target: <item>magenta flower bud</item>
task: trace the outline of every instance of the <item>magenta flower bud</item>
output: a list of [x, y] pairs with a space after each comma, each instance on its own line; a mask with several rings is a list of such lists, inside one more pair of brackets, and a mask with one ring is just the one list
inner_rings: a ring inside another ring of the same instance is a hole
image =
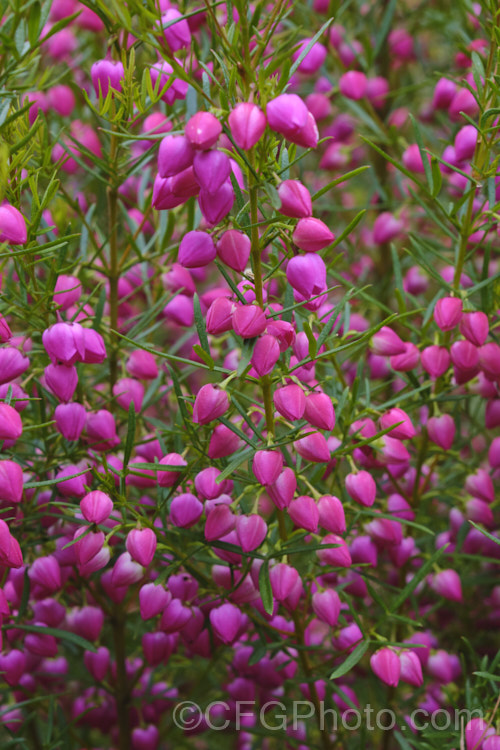
[[249, 552], [258, 548], [266, 538], [267, 532], [267, 525], [263, 518], [257, 514], [253, 514], [248, 516], [238, 516], [236, 519], [236, 530], [238, 541], [244, 552]]
[[194, 311], [192, 298], [182, 294], [178, 294], [166, 305], [163, 311], [164, 316], [178, 325], [186, 327], [190, 327], [194, 321]]
[[236, 230], [228, 230], [222, 234], [216, 245], [217, 255], [225, 264], [234, 270], [240, 272], [244, 271], [247, 265], [250, 256], [251, 248], [251, 243], [249, 237], [245, 234]]
[[401, 669], [400, 678], [406, 683], [419, 688], [423, 683], [422, 666], [419, 658], [415, 652], [411, 651], [402, 651], [399, 655]]
[[133, 561], [129, 552], [128, 551], [121, 554], [114, 563], [111, 579], [112, 585], [118, 587], [130, 586], [142, 579], [144, 573], [143, 568], [139, 563]]
[[291, 384], [275, 391], [273, 398], [275, 407], [280, 414], [290, 421], [301, 419], [304, 414], [306, 404], [306, 400], [304, 392], [301, 387], [295, 384]]
[[317, 252], [329, 246], [334, 240], [335, 236], [321, 220], [312, 217], [300, 219], [297, 224], [293, 233], [292, 238], [296, 246], [308, 253], [313, 252]]
[[209, 616], [210, 622], [216, 636], [226, 644], [231, 644], [235, 641], [243, 626], [245, 619], [240, 610], [233, 604], [227, 603], [211, 610]]
[[17, 541], [11, 534], [7, 524], [2, 520], [0, 520], [0, 564], [12, 568], [20, 568], [23, 564], [23, 558], [19, 543]]
[[76, 609], [67, 615], [67, 622], [69, 629], [73, 632], [90, 641], [94, 641], [98, 639], [101, 633], [104, 622], [104, 614], [101, 608], [92, 606], [88, 606]]
[[236, 518], [229, 507], [224, 504], [218, 504], [209, 513], [205, 525], [204, 535], [207, 541], [213, 541], [220, 539], [228, 534], [235, 528]]
[[157, 540], [155, 532], [148, 527], [143, 529], [132, 529], [128, 534], [126, 540], [126, 548], [132, 559], [144, 567], [148, 567], [153, 560], [157, 544]]
[[443, 375], [449, 368], [451, 359], [450, 354], [445, 347], [440, 347], [436, 345], [432, 345], [425, 348], [421, 353], [421, 360], [424, 370], [430, 375], [433, 380]]
[[483, 469], [479, 469], [476, 473], [467, 477], [466, 479], [465, 486], [466, 491], [472, 495], [478, 497], [486, 502], [491, 503], [495, 500], [495, 492], [492, 480], [488, 473]]
[[137, 727], [132, 730], [132, 746], [133, 750], [156, 750], [159, 742], [159, 730], [152, 724], [150, 724], [144, 728]]
[[0, 403], [0, 440], [5, 440], [14, 442], [21, 436], [23, 428], [21, 418], [16, 410], [11, 406], [4, 403]]
[[57, 560], [54, 556], [50, 556], [37, 558], [28, 570], [28, 575], [32, 584], [37, 586], [41, 589], [48, 595], [56, 592], [61, 589], [61, 572], [59, 564]]
[[21, 467], [13, 461], [7, 460], [0, 460], [0, 497], [4, 503], [17, 503], [21, 502], [23, 491], [23, 476]]
[[0, 204], [0, 243], [4, 243], [18, 245], [24, 245], [27, 241], [27, 233], [26, 222], [20, 211], [8, 203]]
[[271, 334], [266, 334], [258, 339], [254, 347], [253, 353], [250, 362], [257, 373], [261, 378], [272, 372], [281, 354], [278, 342]]
[[195, 477], [195, 489], [200, 496], [205, 499], [214, 499], [226, 492], [230, 492], [232, 487], [227, 480], [217, 483], [217, 479], [221, 472], [214, 467], [210, 467], [199, 472]]
[[500, 468], [500, 436], [493, 439], [490, 445], [488, 453], [488, 460], [491, 468]]
[[[158, 485], [161, 487], [173, 487], [178, 484], [182, 475], [182, 471], [178, 471], [167, 469], [158, 471]], [[159, 464], [163, 466], [171, 466], [186, 467], [187, 463], [183, 457], [176, 453], [169, 453], [160, 460]]]
[[479, 348], [479, 364], [486, 377], [487, 378], [494, 381], [500, 379], [500, 347], [498, 344], [491, 342], [492, 343], [485, 344]]
[[468, 341], [457, 341], [452, 344], [450, 351], [451, 361], [458, 370], [473, 376], [476, 374], [479, 368], [479, 350], [472, 344]]
[[489, 332], [489, 323], [487, 315], [484, 313], [479, 311], [477, 312], [464, 312], [459, 323], [459, 329], [461, 334], [470, 342], [478, 347], [482, 346], [485, 342]]
[[485, 736], [489, 733], [487, 732], [483, 735], [487, 738], [482, 742], [482, 750], [500, 750], [500, 735]]
[[79, 527], [72, 538], [75, 542], [73, 545], [76, 560], [79, 565], [84, 565], [94, 558], [103, 548], [105, 538], [104, 533], [100, 531], [88, 533], [86, 527]]
[[280, 213], [286, 216], [294, 218], [306, 218], [312, 216], [312, 200], [308, 189], [299, 180], [286, 180], [279, 185], [278, 194], [281, 202]]
[[233, 314], [235, 307], [234, 303], [225, 297], [219, 297], [212, 302], [206, 316], [206, 329], [208, 333], [216, 336], [233, 329]]
[[315, 613], [319, 620], [326, 623], [331, 627], [335, 627], [339, 619], [341, 603], [338, 595], [336, 591], [332, 589], [328, 589], [322, 592], [316, 591], [312, 597], [312, 606]]
[[370, 659], [370, 664], [373, 671], [380, 680], [391, 687], [397, 687], [400, 678], [401, 668], [400, 657], [391, 649], [386, 647], [379, 650], [372, 655]]
[[66, 310], [78, 301], [82, 292], [82, 287], [80, 281], [75, 277], [64, 275], [60, 275], [57, 280], [54, 291], [53, 302], [63, 310]]
[[10, 346], [0, 347], [0, 384], [8, 383], [23, 373], [28, 368], [30, 363], [28, 358], [24, 356], [18, 349]]
[[330, 461], [330, 451], [325, 437], [320, 433], [316, 432], [305, 436], [294, 442], [294, 446], [297, 452], [304, 460], [317, 463], [324, 463]]
[[85, 426], [87, 415], [86, 410], [82, 404], [74, 403], [60, 404], [56, 407], [54, 415], [58, 432], [66, 439], [70, 441], [75, 441], [79, 439]]
[[233, 326], [235, 333], [243, 338], [254, 338], [263, 333], [266, 328], [266, 318], [263, 310], [255, 303], [250, 305], [237, 305], [233, 314]]
[[83, 360], [85, 350], [84, 337], [84, 329], [77, 323], [65, 323], [61, 322], [55, 324], [43, 332], [42, 337], [42, 342], [45, 349], [53, 364], [60, 362], [66, 365], [73, 365], [75, 362]]
[[336, 567], [351, 567], [352, 561], [349, 549], [346, 543], [341, 537], [334, 534], [328, 534], [321, 539], [321, 545], [335, 545], [334, 547], [322, 549], [317, 552], [318, 557], [322, 563]]
[[229, 398], [226, 392], [211, 384], [207, 384], [200, 389], [196, 397], [193, 410], [193, 422], [200, 424], [207, 424], [213, 420], [223, 415], [229, 409]]
[[277, 480], [283, 468], [283, 456], [280, 451], [272, 450], [260, 450], [255, 453], [252, 464], [253, 473], [260, 484], [265, 486], [274, 484]]
[[[55, 637], [44, 632], [38, 632], [34, 633], [29, 633], [24, 640], [24, 647], [32, 654], [45, 658], [51, 658], [56, 656], [58, 651], [57, 643]], [[46, 624], [42, 622], [36, 622], [32, 624], [39, 628], [46, 628]], [[5, 716], [3, 718], [5, 722]]]
[[462, 316], [462, 300], [454, 297], [446, 297], [438, 300], [434, 310], [434, 319], [439, 328], [444, 331], [449, 331], [456, 327], [460, 321]]
[[300, 496], [293, 500], [288, 507], [288, 512], [295, 525], [313, 533], [317, 533], [319, 521], [319, 510], [313, 498], [309, 496]]
[[336, 534], [344, 533], [346, 529], [345, 514], [341, 501], [336, 496], [325, 495], [320, 498], [317, 504], [319, 515], [319, 523], [322, 528], [329, 532]]
[[100, 646], [95, 653], [90, 651], [84, 651], [84, 662], [85, 666], [91, 675], [97, 682], [101, 682], [105, 677], [109, 669], [110, 663], [110, 652], [106, 647]]
[[141, 618], [145, 620], [151, 619], [162, 612], [172, 599], [171, 593], [161, 586], [153, 583], [147, 583], [142, 586], [139, 592], [139, 598]]
[[367, 79], [365, 74], [359, 71], [351, 70], [341, 76], [339, 80], [339, 90], [342, 95], [349, 99], [356, 100], [362, 99], [365, 95], [367, 87]]
[[211, 437], [207, 454], [210, 459], [222, 458], [233, 454], [241, 446], [242, 442], [238, 436], [234, 432], [224, 425], [222, 424], [216, 426], [213, 431]]
[[200, 111], [191, 117], [185, 127], [185, 135], [194, 149], [199, 150], [206, 150], [212, 148], [216, 143], [222, 131], [222, 126], [215, 116], [207, 112]]
[[204, 232], [195, 230], [187, 233], [182, 239], [179, 247], [178, 258], [180, 264], [186, 268], [198, 268], [208, 265], [216, 256], [216, 249], [212, 237], [208, 234]]
[[267, 332], [276, 338], [280, 347], [280, 351], [283, 352], [287, 350], [295, 342], [296, 336], [295, 329], [292, 323], [286, 321], [270, 319], [267, 324]]
[[110, 87], [116, 91], [121, 92], [122, 88], [122, 81], [124, 78], [124, 69], [121, 62], [114, 62], [110, 60], [100, 60], [92, 65], [91, 72], [92, 83], [97, 96], [101, 93], [103, 98], [106, 98]]
[[204, 218], [209, 224], [214, 226], [223, 220], [230, 212], [234, 202], [235, 197], [233, 188], [230, 180], [226, 180], [223, 184], [217, 191], [212, 193], [206, 190], [200, 190], [198, 201], [201, 212]]
[[285, 467], [275, 482], [267, 487], [268, 494], [275, 505], [281, 510], [288, 506], [292, 500], [297, 487], [297, 481], [293, 470], [288, 467]]
[[116, 398], [117, 403], [124, 409], [128, 410], [131, 402], [133, 403], [135, 412], [138, 413], [141, 411], [144, 394], [144, 387], [139, 381], [132, 378], [121, 378], [113, 387], [113, 394]]
[[405, 353], [405, 344], [395, 332], [390, 327], [384, 326], [374, 334], [371, 340], [371, 349], [373, 353], [379, 356], [393, 356]]
[[182, 604], [182, 603], [179, 599], [173, 598], [164, 609], [160, 623], [160, 628], [163, 632], [170, 633], [177, 632], [183, 628], [191, 618], [192, 614], [190, 609]]
[[473, 125], [466, 125], [459, 130], [455, 138], [454, 145], [456, 158], [459, 162], [464, 161], [468, 161], [473, 158], [477, 144], [478, 132]]
[[306, 398], [305, 410], [304, 417], [311, 425], [319, 429], [329, 431], [333, 430], [335, 423], [335, 414], [333, 404], [330, 397], [323, 393], [310, 393]]
[[110, 497], [102, 491], [97, 490], [91, 492], [84, 496], [80, 502], [80, 507], [82, 514], [87, 521], [99, 525], [108, 519], [113, 509], [113, 503]]
[[278, 563], [271, 568], [269, 573], [272, 592], [275, 599], [279, 602], [284, 602], [291, 593], [295, 586], [300, 580], [298, 571], [294, 568], [285, 563]]
[[394, 215], [389, 212], [384, 212], [379, 215], [375, 221], [373, 229], [373, 239], [376, 244], [384, 244], [390, 242], [403, 232], [404, 225], [403, 222], [395, 218]]
[[489, 504], [478, 498], [473, 498], [466, 503], [466, 518], [471, 521], [485, 525], [488, 528], [493, 528], [495, 524], [493, 513]]
[[44, 376], [46, 385], [57, 397], [60, 401], [70, 401], [76, 388], [78, 381], [78, 375], [75, 367], [63, 365], [51, 364], [45, 368]]
[[203, 505], [195, 496], [189, 493], [184, 493], [174, 498], [171, 503], [169, 515], [170, 520], [174, 526], [182, 528], [189, 528], [197, 523], [203, 512]]
[[321, 256], [313, 254], [308, 254], [304, 256], [297, 255], [291, 258], [287, 265], [286, 273], [287, 279], [290, 284], [303, 298], [308, 300], [320, 294], [325, 291], [327, 287], [326, 280], [326, 266]]
[[252, 103], [244, 102], [237, 105], [229, 114], [228, 121], [232, 137], [238, 147], [244, 150], [249, 150], [261, 139], [266, 127], [266, 117], [259, 107]]
[[495, 734], [494, 728], [481, 718], [473, 718], [466, 724], [464, 732], [466, 750], [484, 750], [484, 746], [483, 741]]
[[454, 440], [456, 427], [453, 419], [449, 414], [445, 414], [438, 417], [429, 418], [427, 422], [427, 429], [430, 440], [446, 451], [451, 449]]
[[376, 109], [382, 109], [385, 105], [390, 88], [387, 79], [381, 76], [377, 76], [372, 78], [368, 78], [366, 84], [366, 90], [365, 95], [371, 103]]
[[380, 423], [382, 430], [386, 430], [393, 425], [398, 425], [393, 428], [389, 434], [391, 438], [402, 440], [413, 438], [417, 433], [408, 415], [401, 409], [397, 408], [393, 408], [381, 416]]
[[376, 495], [376, 485], [372, 476], [366, 471], [362, 470], [356, 474], [351, 473], [346, 476], [345, 482], [347, 491], [351, 498], [360, 504], [366, 507], [370, 507], [374, 504]]
[[81, 362], [88, 364], [99, 364], [105, 361], [107, 355], [103, 337], [96, 331], [92, 329], [83, 329], [84, 351]]
[[268, 102], [266, 111], [269, 127], [293, 142], [300, 132], [306, 127], [308, 116], [308, 111], [304, 102], [296, 94], [283, 94]]
[[147, 351], [141, 350], [134, 350], [130, 355], [127, 361], [126, 367], [129, 374], [133, 377], [146, 380], [154, 380], [158, 375], [158, 368], [153, 354]]
[[[402, 161], [404, 165], [408, 170], [417, 174], [424, 174], [425, 172], [421, 153], [418, 144], [411, 144], [405, 151], [402, 156]], [[427, 158], [424, 154], [424, 158]]]
[[11, 687], [18, 685], [21, 677], [25, 673], [27, 665], [26, 655], [15, 648], [7, 653], [0, 654], [0, 672], [2, 673], [2, 677], [7, 683]]
[[191, 33], [188, 22], [177, 9], [170, 7], [166, 11], [161, 18], [161, 22], [165, 38], [170, 50], [174, 52], [183, 48], [189, 47], [191, 43]]
[[460, 578], [457, 572], [451, 569], [447, 569], [441, 571], [433, 576], [431, 582], [431, 587], [437, 594], [450, 601], [461, 602], [463, 598]]
[[161, 178], [167, 178], [178, 174], [193, 165], [194, 151], [189, 140], [184, 135], [167, 135], [160, 143], [158, 158], [158, 170]]
[[217, 150], [201, 151], [195, 153], [193, 164], [194, 173], [201, 189], [206, 191], [212, 194], [217, 192], [229, 177], [231, 170], [229, 158], [225, 153]]
[[319, 140], [319, 133], [316, 121], [312, 113], [308, 111], [305, 125], [296, 135], [288, 137], [290, 141], [306, 148], [316, 148]]
[[0, 314], [0, 343], [6, 343], [12, 337], [12, 333], [8, 324], [4, 316]]
[[120, 441], [116, 433], [116, 426], [114, 417], [108, 410], [99, 410], [98, 412], [87, 415], [85, 430], [92, 446], [97, 450], [107, 450], [118, 445]]
[[445, 78], [440, 78], [435, 87], [432, 102], [432, 107], [436, 109], [447, 109], [451, 103], [456, 93], [457, 89], [456, 84], [452, 81]]
[[[327, 50], [325, 46], [320, 43], [315, 42], [300, 62], [297, 70], [304, 75], [312, 75], [320, 69], [327, 55]], [[301, 42], [297, 50], [293, 53], [292, 58], [294, 62], [298, 59], [303, 51], [312, 40], [308, 38]]]

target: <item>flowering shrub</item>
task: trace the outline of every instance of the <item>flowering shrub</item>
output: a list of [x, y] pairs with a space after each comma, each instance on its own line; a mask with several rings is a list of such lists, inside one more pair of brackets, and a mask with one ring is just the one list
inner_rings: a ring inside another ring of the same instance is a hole
[[[500, 181], [498, 166], [500, 20], [496, 3], [334, 2], [185, 2], [123, 0], [2, 0], [0, 63], [0, 314], [0, 633], [1, 747], [40, 750], [203, 748], [439, 748], [499, 750], [500, 513], [496, 496], [500, 465], [499, 231]], [[393, 716], [391, 726], [348, 723], [366, 708]]]

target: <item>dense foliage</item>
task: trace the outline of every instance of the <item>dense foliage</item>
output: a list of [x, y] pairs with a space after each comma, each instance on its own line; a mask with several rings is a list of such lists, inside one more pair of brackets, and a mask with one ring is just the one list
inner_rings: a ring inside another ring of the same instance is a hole
[[500, 12], [494, 0], [479, 3], [403, 0], [224, 1], [164, 0], [0, 0], [0, 633], [1, 749], [40, 750], [207, 748], [367, 748], [500, 750], [500, 517], [499, 168]]

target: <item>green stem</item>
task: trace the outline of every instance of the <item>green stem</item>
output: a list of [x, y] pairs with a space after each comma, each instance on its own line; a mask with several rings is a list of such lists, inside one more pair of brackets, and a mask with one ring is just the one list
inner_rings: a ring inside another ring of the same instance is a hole
[[[118, 282], [119, 278], [118, 255], [117, 219], [118, 197], [118, 190], [115, 178], [115, 174], [112, 177], [113, 183], [107, 187], [108, 222], [110, 254], [109, 275], [109, 290], [110, 324], [112, 331], [118, 330]], [[118, 346], [117, 342], [113, 339], [109, 359], [110, 385], [111, 394], [117, 378], [117, 368]], [[116, 135], [111, 136], [110, 157], [110, 162], [113, 169], [115, 165], [118, 145]]]
[[120, 606], [116, 605], [114, 609], [114, 613], [111, 619], [115, 652], [116, 677], [115, 692], [115, 697], [119, 735], [118, 744], [119, 750], [131, 750], [130, 705], [130, 691], [127, 678], [126, 669], [125, 615]]

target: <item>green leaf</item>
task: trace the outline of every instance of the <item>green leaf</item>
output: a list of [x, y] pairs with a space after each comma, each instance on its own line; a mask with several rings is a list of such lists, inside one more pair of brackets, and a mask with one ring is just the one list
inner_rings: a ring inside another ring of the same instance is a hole
[[214, 360], [199, 344], [195, 344], [192, 348], [208, 366], [212, 369], [214, 368]]
[[255, 451], [248, 449], [241, 453], [236, 456], [223, 470], [220, 474], [216, 479], [216, 483], [219, 484], [225, 479], [229, 477], [239, 466], [250, 458]]
[[[326, 22], [308, 43], [302, 50], [299, 56], [290, 68], [288, 75], [283, 77], [283, 81], [287, 83], [293, 75], [313, 46], [321, 37], [328, 28], [333, 22], [333, 17]], [[283, 85], [278, 89], [282, 91], [284, 87]]]
[[131, 400], [128, 411], [128, 418], [127, 435], [123, 458], [123, 467], [126, 469], [131, 456], [134, 445], [136, 424], [136, 415], [133, 401]]
[[40, 28], [41, 8], [40, 4], [37, 0], [30, 9], [28, 17], [28, 37], [31, 47], [34, 47], [37, 42], [39, 35]]
[[264, 609], [270, 616], [273, 612], [274, 603], [269, 575], [269, 561], [265, 560], [259, 571], [259, 577], [258, 581], [259, 585], [259, 590]]
[[370, 641], [361, 641], [351, 654], [347, 658], [337, 669], [332, 672], [329, 679], [334, 680], [346, 674], [360, 661], [368, 649]]
[[309, 324], [307, 321], [304, 321], [303, 326], [304, 331], [306, 334], [309, 344], [309, 355], [311, 359], [314, 359], [317, 352], [317, 342]]
[[210, 358], [211, 362], [212, 360], [211, 353], [209, 348], [205, 324], [201, 310], [200, 302], [198, 294], [195, 292], [193, 299], [193, 303], [195, 323], [201, 347]]
[[373, 58], [376, 59], [384, 44], [391, 27], [394, 14], [396, 8], [397, 0], [392, 0], [385, 6], [385, 10], [376, 36], [373, 54]]

